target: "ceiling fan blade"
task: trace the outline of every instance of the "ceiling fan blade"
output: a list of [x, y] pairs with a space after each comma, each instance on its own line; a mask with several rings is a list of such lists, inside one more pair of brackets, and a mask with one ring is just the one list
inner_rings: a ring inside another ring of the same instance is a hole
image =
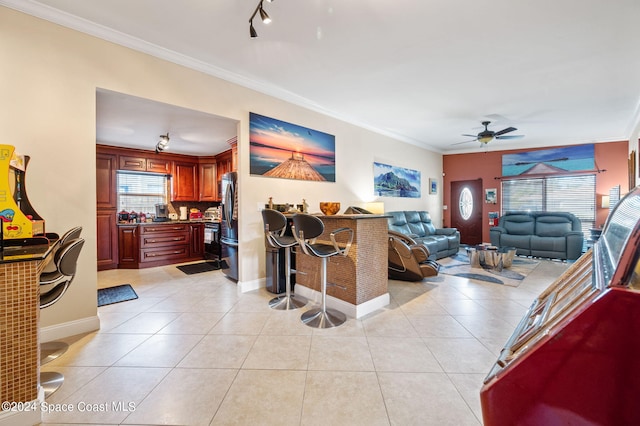
[[518, 129], [513, 127], [509, 127], [507, 128], [506, 128], [497, 132], [495, 132], [496, 137], [497, 136], [517, 130]]
[[[476, 139], [471, 140], [457, 143], [451, 145], [453, 146], [463, 144], [469, 143], [477, 141], [477, 137]], [[471, 136], [469, 135], [464, 135], [467, 136]]]
[[477, 135], [467, 134], [462, 134], [462, 136], [470, 137], [475, 138], [477, 138]]
[[505, 135], [503, 136], [497, 136], [494, 138], [499, 139], [519, 139], [524, 137], [524, 135]]

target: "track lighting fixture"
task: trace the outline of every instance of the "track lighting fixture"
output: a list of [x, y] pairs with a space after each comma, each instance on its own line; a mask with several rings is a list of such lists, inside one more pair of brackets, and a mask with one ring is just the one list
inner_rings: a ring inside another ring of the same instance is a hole
[[[264, 0], [260, 0], [256, 8], [251, 16], [249, 20], [250, 26], [249, 31], [250, 29], [250, 38], [257, 38], [258, 35], [253, 25], [253, 20], [259, 12], [261, 20], [264, 24], [268, 24], [272, 22], [271, 18], [269, 16], [265, 10], [264, 11], [263, 4]], [[267, 0], [268, 2], [272, 2], [274, 0]]]
[[165, 134], [167, 135], [161, 135], [159, 141], [156, 146], [156, 153], [158, 153], [164, 151], [168, 149], [170, 137], [169, 139], [169, 133]]

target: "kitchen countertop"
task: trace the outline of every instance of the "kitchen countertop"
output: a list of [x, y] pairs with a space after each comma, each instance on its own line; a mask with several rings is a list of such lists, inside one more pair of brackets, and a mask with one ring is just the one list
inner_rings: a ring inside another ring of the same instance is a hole
[[[175, 224], [181, 224], [185, 223], [189, 224], [194, 223], [207, 223], [212, 221], [201, 220], [168, 220], [170, 221], [146, 222], [137, 223], [121, 222], [116, 223], [118, 226], [133, 225], [140, 225], [144, 226], [149, 225], [161, 225], [168, 224], [166, 225]], [[221, 221], [213, 221], [214, 223], [218, 223]]]

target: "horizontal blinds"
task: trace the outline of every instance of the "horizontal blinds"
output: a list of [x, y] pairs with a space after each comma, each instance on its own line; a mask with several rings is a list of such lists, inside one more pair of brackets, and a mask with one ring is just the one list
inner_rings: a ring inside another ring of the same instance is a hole
[[502, 213], [509, 211], [543, 211], [543, 183], [541, 179], [520, 179], [518, 180], [506, 180], [502, 182]]
[[155, 212], [155, 204], [165, 204], [167, 199], [167, 175], [148, 173], [117, 172], [118, 211], [133, 211], [138, 212], [151, 213]]

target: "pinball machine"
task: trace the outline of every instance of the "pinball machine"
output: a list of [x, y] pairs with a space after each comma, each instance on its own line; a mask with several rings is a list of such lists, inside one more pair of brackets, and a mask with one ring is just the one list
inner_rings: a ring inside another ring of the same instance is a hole
[[535, 299], [507, 342], [485, 380], [480, 393], [484, 425], [640, 425], [640, 364], [633, 358], [640, 353], [640, 185], [628, 193], [616, 206], [607, 220], [600, 238], [593, 247], [568, 268], [561, 276]]

